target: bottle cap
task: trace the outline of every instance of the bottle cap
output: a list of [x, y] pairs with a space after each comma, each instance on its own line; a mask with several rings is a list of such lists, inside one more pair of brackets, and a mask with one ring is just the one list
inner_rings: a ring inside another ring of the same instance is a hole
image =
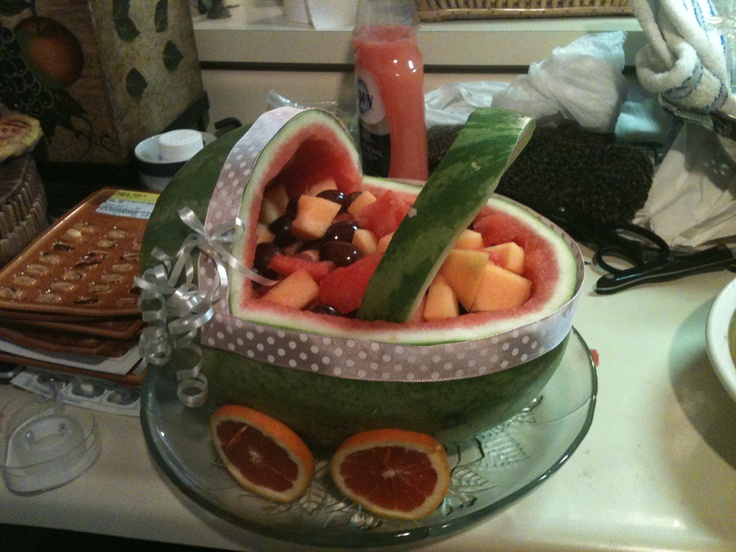
[[360, 0], [358, 4], [356, 15], [356, 27], [373, 25], [380, 26], [392, 26], [396, 25], [405, 26], [418, 27], [419, 23], [415, 4], [413, 0]]
[[195, 130], [183, 129], [168, 132], [160, 135], [158, 139], [160, 160], [170, 162], [175, 162], [186, 161], [203, 148], [203, 141], [202, 134]]

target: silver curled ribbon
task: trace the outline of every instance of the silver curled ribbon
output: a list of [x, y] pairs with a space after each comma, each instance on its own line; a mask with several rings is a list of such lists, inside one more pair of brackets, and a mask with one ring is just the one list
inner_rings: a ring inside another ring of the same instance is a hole
[[[158, 247], [154, 248], [150, 254], [161, 263], [148, 269], [135, 281], [141, 292], [138, 302], [145, 325], [139, 340], [139, 351], [145, 365], [163, 366], [169, 363], [175, 350], [185, 351], [193, 360], [191, 366], [177, 370], [177, 396], [182, 403], [190, 407], [198, 407], [205, 404], [208, 396], [208, 384], [206, 376], [201, 373], [203, 362], [202, 350], [196, 340], [201, 328], [214, 317], [213, 304], [223, 298], [228, 287], [228, 267], [238, 270], [254, 281], [267, 285], [275, 283], [252, 271], [231, 255], [228, 246], [233, 242], [236, 228], [244, 228], [241, 219], [236, 219], [235, 226], [219, 227], [209, 233], [191, 208], [185, 207], [179, 210], [179, 217], [193, 232], [187, 236], [176, 253], [171, 257]], [[207, 255], [215, 264], [215, 277], [202, 294], [194, 282], [196, 269], [192, 256], [197, 250]]]

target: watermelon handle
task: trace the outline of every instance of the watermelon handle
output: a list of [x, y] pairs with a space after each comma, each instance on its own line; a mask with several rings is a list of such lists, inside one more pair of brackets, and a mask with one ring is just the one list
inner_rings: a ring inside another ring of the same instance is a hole
[[491, 197], [501, 177], [529, 141], [535, 127], [535, 120], [513, 111], [491, 108], [480, 108], [471, 113], [467, 122], [417, 197], [412, 209], [399, 226], [369, 283], [358, 313], [358, 318], [369, 321], [378, 320], [403, 323], [410, 319], [429, 285], [455, 241]]

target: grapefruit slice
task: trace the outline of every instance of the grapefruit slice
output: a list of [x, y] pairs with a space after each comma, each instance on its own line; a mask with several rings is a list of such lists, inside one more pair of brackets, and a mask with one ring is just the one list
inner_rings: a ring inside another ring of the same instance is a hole
[[237, 405], [227, 405], [220, 407], [210, 418], [210, 430], [217, 453], [230, 473], [243, 488], [271, 500], [282, 502], [290, 502], [299, 498], [309, 486], [314, 472], [314, 460], [310, 451], [298, 435], [288, 427], [279, 421], [253, 409]]
[[331, 475], [335, 484], [345, 496], [374, 514], [390, 518], [410, 520], [422, 519], [431, 514], [443, 501], [450, 483], [450, 470], [445, 451], [440, 443], [427, 434], [397, 429], [378, 429], [355, 434], [343, 442], [334, 453], [330, 463]]

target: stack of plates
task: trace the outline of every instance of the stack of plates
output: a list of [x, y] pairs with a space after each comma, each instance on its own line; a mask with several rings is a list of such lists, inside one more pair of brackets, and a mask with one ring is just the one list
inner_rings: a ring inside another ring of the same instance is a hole
[[135, 278], [139, 272], [139, 250], [147, 220], [157, 195], [104, 188], [94, 194], [52, 225], [0, 271], [0, 359], [77, 373], [92, 372], [94, 376], [139, 383], [142, 374], [136, 369], [141, 360], [135, 347], [142, 323]]
[[33, 160], [28, 154], [24, 156], [3, 162], [0, 166], [0, 267], [4, 265], [14, 257], [42, 231], [47, 227], [47, 203], [45, 191]]

